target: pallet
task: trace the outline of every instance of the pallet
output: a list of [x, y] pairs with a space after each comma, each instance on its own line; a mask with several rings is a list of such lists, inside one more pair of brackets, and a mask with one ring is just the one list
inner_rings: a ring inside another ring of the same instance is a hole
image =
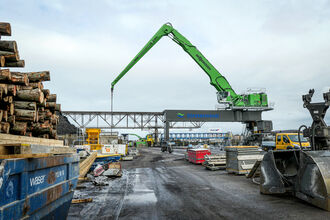
[[0, 144], [18, 144], [16, 143], [23, 144], [31, 144], [47, 146], [64, 146], [64, 144], [63, 140], [48, 139], [42, 138], [30, 137], [17, 135], [7, 134], [0, 134]]

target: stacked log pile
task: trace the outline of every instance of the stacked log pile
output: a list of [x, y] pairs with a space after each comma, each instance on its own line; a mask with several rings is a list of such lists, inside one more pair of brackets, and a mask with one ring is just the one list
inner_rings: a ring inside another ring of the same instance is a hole
[[[50, 81], [50, 75], [49, 71], [31, 72], [17, 72], [1, 68], [2, 67], [24, 67], [24, 60], [20, 60], [16, 41], [6, 41], [0, 39], [0, 133], [7, 133], [19, 135], [38, 137], [53, 139], [57, 139], [56, 127], [58, 122], [58, 117], [55, 113], [60, 111], [60, 104], [56, 104], [56, 94], [51, 94], [49, 90], [44, 88], [43, 82]], [[0, 36], [11, 36], [11, 28], [9, 23], [0, 23]]]

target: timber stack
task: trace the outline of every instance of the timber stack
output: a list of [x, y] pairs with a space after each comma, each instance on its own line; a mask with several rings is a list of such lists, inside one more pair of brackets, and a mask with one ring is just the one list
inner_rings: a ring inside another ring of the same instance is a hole
[[59, 118], [57, 112], [60, 112], [61, 105], [56, 103], [56, 94], [51, 94], [49, 90], [44, 88], [43, 82], [50, 81], [50, 75], [49, 71], [29, 72], [18, 72], [7, 69], [12, 67], [21, 68], [25, 66], [25, 61], [20, 59], [16, 41], [9, 41], [1, 39], [2, 36], [11, 36], [11, 27], [9, 23], [2, 23], [0, 22], [0, 133], [4, 133], [53, 139], [57, 139], [57, 134], [56, 129]]

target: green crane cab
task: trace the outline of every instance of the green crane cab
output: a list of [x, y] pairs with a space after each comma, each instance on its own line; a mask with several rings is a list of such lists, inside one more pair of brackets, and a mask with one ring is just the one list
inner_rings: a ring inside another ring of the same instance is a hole
[[184, 51], [188, 53], [191, 57], [204, 71], [208, 75], [210, 79], [210, 84], [216, 88], [217, 92], [218, 102], [227, 104], [231, 108], [247, 108], [245, 109], [253, 108], [257, 108], [262, 110], [267, 109], [269, 110], [267, 94], [263, 92], [254, 92], [246, 94], [237, 94], [231, 86], [225, 77], [213, 66], [195, 46], [175, 29], [174, 30], [173, 26], [169, 23], [164, 24], [133, 59], [115, 79], [111, 84], [111, 91], [113, 92], [114, 87], [123, 76], [146, 54], [163, 36], [167, 36], [171, 38], [174, 42], [181, 46]]

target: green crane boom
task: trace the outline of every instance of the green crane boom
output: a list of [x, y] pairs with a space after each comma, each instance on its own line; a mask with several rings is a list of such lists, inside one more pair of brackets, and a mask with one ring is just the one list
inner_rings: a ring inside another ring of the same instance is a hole
[[195, 46], [175, 29], [174, 29], [170, 23], [164, 24], [142, 49], [116, 78], [111, 84], [111, 90], [113, 90], [115, 86], [122, 77], [144, 56], [163, 36], [168, 36], [175, 42], [182, 47], [184, 51], [188, 53], [194, 60], [205, 72], [209, 76], [210, 80], [210, 84], [216, 88], [219, 102], [226, 102], [230, 104], [230, 106], [241, 107], [268, 107], [267, 95], [263, 93], [254, 93], [246, 95], [238, 95], [232, 88], [227, 80], [203, 55]]

